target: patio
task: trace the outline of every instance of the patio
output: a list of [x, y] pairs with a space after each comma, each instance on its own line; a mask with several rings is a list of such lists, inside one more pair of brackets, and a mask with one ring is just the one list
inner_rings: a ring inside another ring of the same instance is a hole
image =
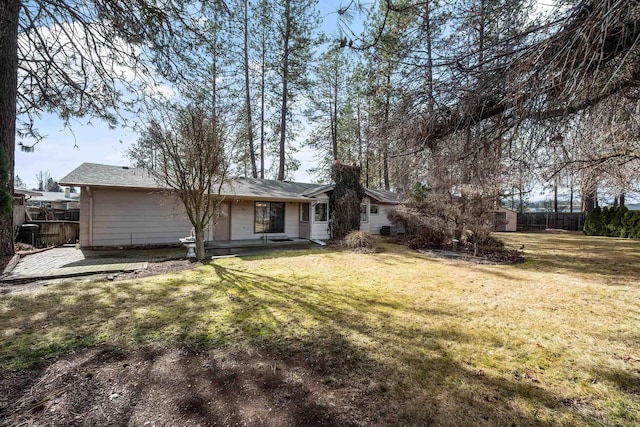
[[103, 273], [140, 270], [146, 268], [148, 264], [148, 260], [141, 257], [131, 257], [124, 253], [120, 254], [116, 252], [107, 257], [102, 251], [89, 251], [78, 249], [74, 247], [58, 247], [52, 249], [25, 256], [18, 263], [10, 272], [0, 278], [0, 282], [21, 282], [21, 281], [71, 277]]
[[[81, 249], [74, 247], [58, 247], [41, 252], [24, 256], [13, 269], [6, 274], [0, 276], [0, 282], [13, 283], [55, 278], [62, 278], [105, 273], [125, 272], [146, 269], [149, 262], [184, 259], [185, 253], [182, 247], [160, 248]], [[206, 255], [212, 259], [234, 255], [245, 256], [275, 250], [303, 249], [317, 245], [307, 239], [290, 238], [274, 239], [254, 239], [227, 241], [206, 242]]]

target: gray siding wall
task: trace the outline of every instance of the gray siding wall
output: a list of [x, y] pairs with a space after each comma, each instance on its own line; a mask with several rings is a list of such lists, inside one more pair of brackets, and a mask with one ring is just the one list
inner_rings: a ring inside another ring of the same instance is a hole
[[91, 188], [93, 199], [93, 242], [89, 242], [89, 198], [84, 189], [81, 198], [81, 244], [96, 246], [109, 246], [178, 243], [178, 238], [188, 236], [192, 227], [180, 202], [175, 198], [162, 194], [141, 190], [116, 190], [97, 188]]
[[392, 226], [391, 222], [387, 219], [387, 213], [393, 209], [394, 205], [387, 204], [383, 204], [372, 202], [372, 204], [377, 204], [379, 213], [377, 215], [369, 213], [370, 233], [373, 234], [380, 234], [380, 228], [383, 226]]
[[[392, 226], [391, 222], [387, 219], [387, 213], [393, 209], [394, 205], [388, 204], [383, 204], [369, 198], [370, 197], [365, 197], [362, 203], [367, 205], [368, 217], [368, 222], [361, 222], [360, 230], [376, 235], [380, 235], [380, 230], [382, 226]], [[378, 214], [371, 214], [371, 204], [378, 206]]]

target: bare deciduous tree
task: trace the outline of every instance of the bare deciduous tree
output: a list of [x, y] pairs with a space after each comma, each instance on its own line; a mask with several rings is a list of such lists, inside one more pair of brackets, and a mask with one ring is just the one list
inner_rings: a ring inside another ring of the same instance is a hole
[[194, 106], [174, 107], [169, 108], [162, 118], [151, 121], [140, 139], [147, 146], [153, 147], [156, 154], [156, 165], [145, 165], [146, 158], [138, 159], [141, 165], [146, 167], [149, 171], [171, 194], [175, 194], [183, 204], [188, 217], [195, 230], [197, 259], [201, 260], [205, 258], [204, 231], [212, 219], [217, 215], [219, 206], [223, 200], [220, 191], [226, 179], [227, 164], [224, 149], [225, 133], [224, 124], [208, 112]]

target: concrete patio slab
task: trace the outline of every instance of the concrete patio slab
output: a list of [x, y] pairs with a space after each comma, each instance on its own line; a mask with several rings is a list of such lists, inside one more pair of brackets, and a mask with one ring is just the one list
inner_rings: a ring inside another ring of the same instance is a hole
[[205, 242], [205, 244], [207, 251], [211, 249], [231, 249], [256, 248], [269, 248], [274, 249], [294, 247], [300, 247], [311, 246], [312, 244], [309, 239], [294, 238], [283, 237], [278, 239], [273, 238], [271, 239], [247, 239], [223, 241], [213, 241]]
[[18, 281], [68, 277], [111, 272], [132, 271], [147, 268], [148, 262], [138, 258], [106, 257], [73, 247], [61, 247], [34, 254], [28, 255], [21, 259], [12, 271], [0, 278], [1, 282], [14, 282]]

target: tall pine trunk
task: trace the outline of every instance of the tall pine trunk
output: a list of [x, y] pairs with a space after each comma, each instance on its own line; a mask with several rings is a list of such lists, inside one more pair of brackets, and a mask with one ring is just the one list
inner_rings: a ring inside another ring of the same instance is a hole
[[251, 166], [252, 178], [258, 178], [255, 152], [252, 115], [249, 70], [249, 57], [248, 53], [249, 49], [248, 36], [248, 4], [249, 0], [244, 0], [244, 41], [243, 39], [244, 45], [244, 63], [245, 97], [247, 121], [246, 123], [247, 129], [247, 135], [249, 147], [249, 151]]
[[[5, 152], [8, 160], [10, 173], [8, 190], [13, 194], [13, 182], [15, 158], [16, 111], [17, 93], [17, 79], [18, 59], [17, 54], [18, 24], [21, 1], [4, 0], [0, 4], [0, 62], [0, 146]], [[0, 218], [0, 256], [14, 255], [14, 229], [12, 212]]]
[[281, 181], [285, 180], [286, 140], [287, 113], [289, 70], [289, 54], [290, 56], [289, 46], [291, 34], [291, 23], [290, 2], [286, 0], [285, 9], [285, 28], [283, 52], [282, 77], [282, 98], [281, 111], [280, 130], [279, 153], [279, 167], [277, 179]]
[[265, 155], [264, 151], [265, 145], [265, 116], [266, 102], [265, 98], [266, 84], [266, 39], [264, 29], [261, 35], [261, 85], [260, 89], [261, 93], [260, 132], [260, 178], [264, 180], [265, 160]]
[[386, 92], [384, 116], [385, 126], [384, 139], [382, 151], [383, 161], [383, 172], [384, 190], [390, 190], [389, 163], [389, 149], [390, 107], [390, 99], [391, 95], [390, 91], [391, 83], [391, 72], [389, 69], [386, 79]]
[[334, 78], [332, 90], [331, 110], [331, 127], [332, 141], [333, 161], [338, 160], [338, 95], [339, 85], [338, 81], [339, 77], [338, 74], [338, 70], [336, 69], [332, 77]]

